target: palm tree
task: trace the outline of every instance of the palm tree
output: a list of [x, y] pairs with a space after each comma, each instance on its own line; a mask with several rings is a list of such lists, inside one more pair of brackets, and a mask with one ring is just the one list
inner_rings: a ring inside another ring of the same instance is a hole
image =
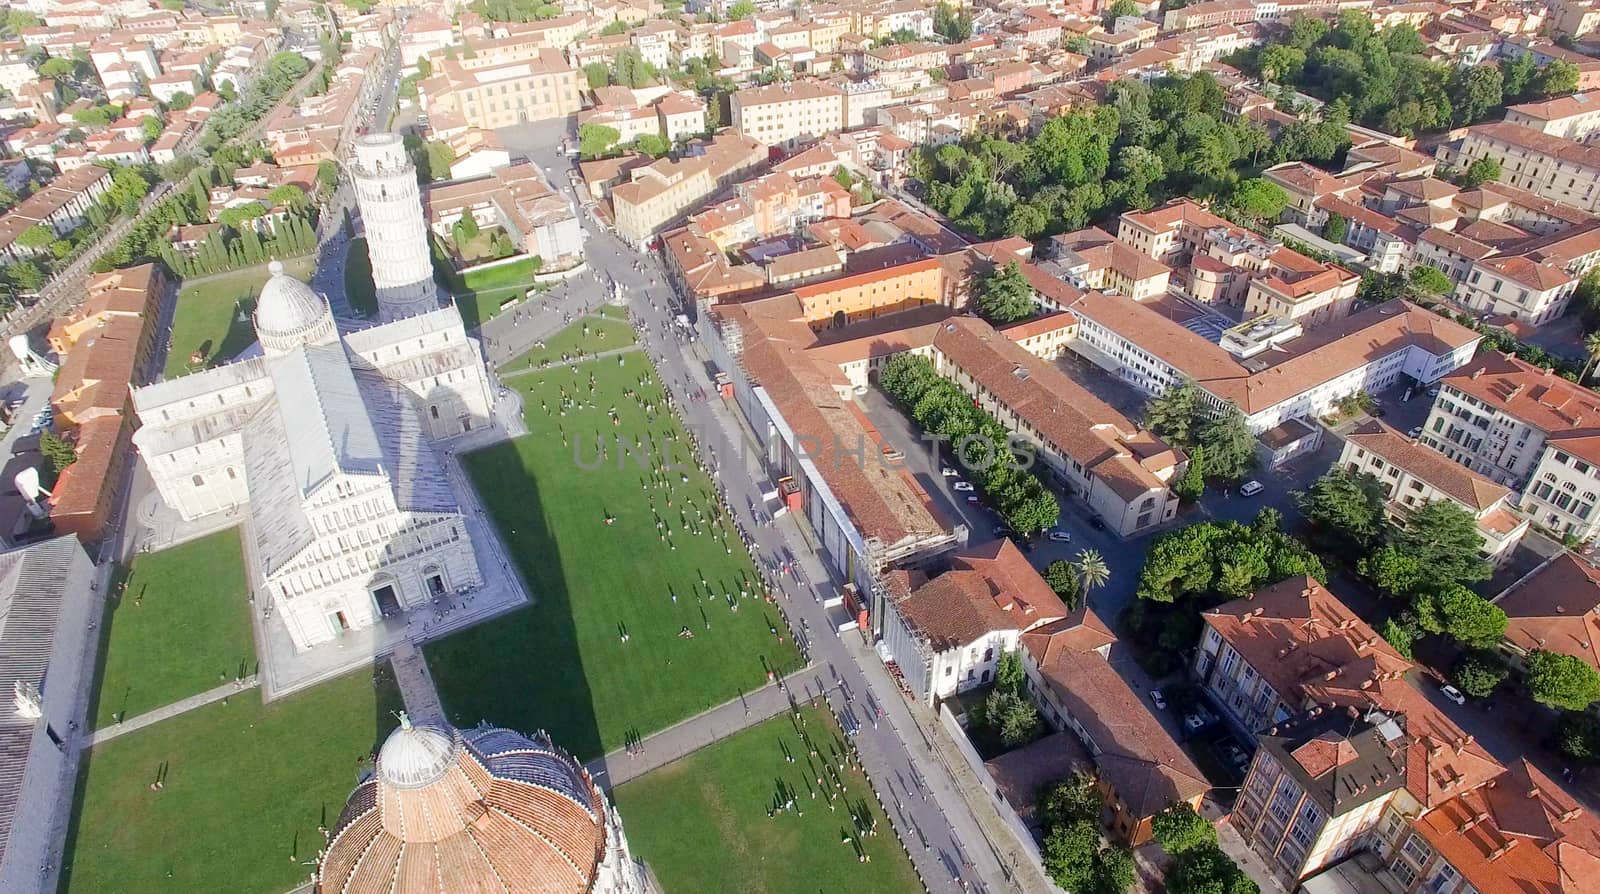
[[1584, 345], [1588, 358], [1578, 381], [1581, 386], [1595, 369], [1595, 364], [1600, 361], [1600, 331], [1588, 333], [1584, 340]]
[[1095, 549], [1090, 548], [1078, 551], [1075, 564], [1082, 586], [1086, 603], [1091, 590], [1104, 585], [1109, 580], [1110, 570], [1099, 551]]

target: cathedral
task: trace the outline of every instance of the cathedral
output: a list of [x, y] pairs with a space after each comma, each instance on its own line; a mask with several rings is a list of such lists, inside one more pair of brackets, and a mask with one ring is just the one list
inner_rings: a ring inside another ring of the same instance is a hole
[[[246, 513], [243, 534], [253, 588], [269, 597], [298, 649], [307, 649], [439, 597], [482, 583], [468, 529], [435, 447], [492, 424], [492, 386], [482, 358], [453, 303], [440, 307], [430, 278], [414, 269], [429, 258], [415, 173], [393, 134], [361, 137], [353, 170], [369, 241], [378, 289], [379, 323], [343, 332], [327, 301], [273, 262], [252, 318], [260, 349], [235, 362], [132, 390], [140, 427], [132, 437], [164, 501], [187, 521], [243, 507]], [[401, 271], [379, 270], [380, 258], [404, 257]]]
[[541, 733], [532, 737], [485, 725], [462, 731], [440, 722], [414, 723], [401, 714], [401, 724], [379, 750], [375, 770], [353, 790], [320, 856], [314, 882], [314, 894], [456, 894], [460, 892], [501, 892], [505, 894], [642, 894], [642, 875], [632, 859], [618, 814], [583, 767]]

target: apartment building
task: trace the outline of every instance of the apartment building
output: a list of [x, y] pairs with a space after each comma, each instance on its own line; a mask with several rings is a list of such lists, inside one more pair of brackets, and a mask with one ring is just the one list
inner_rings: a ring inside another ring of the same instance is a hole
[[1600, 148], [1512, 123], [1496, 122], [1470, 127], [1458, 142], [1441, 144], [1438, 151], [1439, 162], [1463, 169], [1478, 159], [1493, 158], [1501, 164], [1501, 181], [1591, 213], [1600, 212]]
[[766, 161], [767, 153], [763, 145], [738, 133], [731, 132], [718, 135], [709, 143], [691, 147], [689, 154], [676, 158], [664, 158], [647, 165], [633, 168], [628, 172], [629, 180], [610, 189], [610, 202], [618, 236], [636, 246], [643, 246], [668, 225], [713, 195], [756, 169]]
[[455, 224], [469, 213], [482, 228], [498, 228], [509, 236], [519, 252], [541, 258], [544, 270], [559, 269], [581, 260], [584, 239], [582, 228], [569, 202], [550, 187], [536, 165], [529, 161], [497, 168], [486, 176], [431, 184], [423, 192], [423, 209], [431, 230], [440, 238], [448, 238]]
[[1344, 398], [1364, 392], [1377, 393], [1405, 382], [1431, 383], [1470, 360], [1481, 338], [1475, 331], [1403, 301], [1393, 301], [1362, 311], [1305, 335], [1291, 322], [1257, 339], [1250, 331], [1239, 333], [1238, 355], [1193, 332], [1161, 312], [1138, 303], [1092, 291], [1081, 293], [1041, 272], [1032, 281], [1037, 292], [1056, 291], [1047, 304], [1071, 311], [1079, 320], [1079, 336], [1071, 345], [1073, 351], [1147, 393], [1159, 394], [1187, 379], [1196, 381], [1208, 403], [1219, 411], [1230, 404], [1243, 413], [1253, 432], [1264, 432], [1290, 419], [1315, 417], [1328, 413]]
[[1519, 660], [1538, 649], [1576, 657], [1600, 672], [1600, 570], [1588, 558], [1563, 550], [1531, 573], [1517, 581], [1494, 599], [1495, 604], [1507, 614], [1508, 622], [1502, 645], [1508, 653]]
[[1341, 601], [1313, 578], [1296, 576], [1202, 614], [1204, 627], [1192, 671], [1231, 722], [1254, 737], [1258, 745], [1234, 809], [1233, 826], [1287, 889], [1294, 890], [1299, 881], [1377, 841], [1393, 839], [1409, 819], [1443, 807], [1462, 795], [1504, 778], [1505, 769], [1405, 677], [1413, 667]]
[[974, 402], [1037, 451], [1035, 456], [1069, 494], [1082, 498], [1110, 530], [1123, 537], [1141, 536], [1174, 520], [1180, 502], [1169, 486], [1187, 469], [1187, 457], [1100, 400], [1047, 359], [1036, 355], [976, 317], [953, 317], [934, 333], [932, 357], [936, 368], [974, 398]]
[[1106, 659], [1117, 638], [1097, 615], [1085, 605], [1063, 620], [1036, 628], [1021, 635], [1027, 688], [1049, 724], [1057, 730], [1071, 730], [1093, 759], [1098, 790], [1111, 813], [1111, 828], [1117, 840], [1136, 847], [1150, 840], [1152, 818], [1175, 802], [1186, 803], [1197, 810], [1211, 784], [1155, 715], [1153, 708]]
[[1490, 256], [1473, 261], [1470, 272], [1454, 293], [1457, 299], [1468, 308], [1536, 326], [1560, 317], [1565, 311], [1579, 281], [1578, 277], [1556, 266], [1525, 256]]
[[1594, 447], [1595, 422], [1600, 419], [1600, 396], [1547, 370], [1508, 356], [1489, 352], [1461, 371], [1445, 378], [1423, 429], [1422, 442], [1472, 470], [1519, 491], [1519, 508], [1533, 523], [1557, 535], [1587, 542], [1600, 533], [1600, 520], [1595, 511], [1600, 502], [1600, 450]]
[[735, 130], [770, 146], [781, 146], [792, 149], [799, 143], [814, 140], [844, 129], [846, 120], [845, 92], [821, 81], [804, 80], [740, 89], [730, 96], [732, 123]]
[[566, 117], [577, 113], [581, 107], [577, 72], [557, 49], [540, 48], [527, 59], [479, 67], [465, 67], [460, 60], [443, 59], [433, 75], [419, 86], [423, 104], [432, 117], [453, 113], [462, 118], [467, 126], [488, 129]]
[[30, 249], [16, 244], [17, 236], [35, 225], [46, 225], [59, 236], [69, 233], [81, 223], [86, 212], [111, 185], [111, 170], [97, 165], [86, 165], [63, 173], [0, 216], [0, 259], [13, 262], [42, 249]]
[[1390, 515], [1400, 518], [1437, 499], [1452, 502], [1474, 517], [1482, 542], [1482, 556], [1496, 568], [1508, 561], [1530, 524], [1511, 509], [1511, 490], [1461, 465], [1374, 419], [1344, 434], [1344, 446], [1336, 465], [1356, 474], [1370, 474], [1379, 481], [1386, 493]]
[[1250, 278], [1244, 301], [1245, 317], [1271, 316], [1295, 321], [1308, 329], [1348, 316], [1354, 302], [1361, 276], [1344, 267], [1312, 259], [1292, 249], [1280, 245], [1273, 249], [1259, 274]]
[[1145, 301], [1167, 294], [1171, 271], [1165, 264], [1136, 250], [1097, 227], [1054, 236], [1050, 240], [1050, 258], [1045, 264], [1046, 268], [1080, 288], [1097, 290], [1111, 294], [1122, 294], [1136, 301]]
[[1010, 539], [999, 539], [954, 551], [944, 569], [897, 569], [884, 574], [883, 585], [888, 594], [882, 643], [916, 699], [929, 707], [960, 692], [992, 684], [1002, 656], [1017, 650], [1023, 633], [1065, 618], [1070, 612]]
[[1585, 91], [1542, 101], [1524, 103], [1507, 106], [1504, 121], [1509, 124], [1525, 127], [1547, 135], [1578, 142], [1586, 142], [1600, 130], [1600, 91]]

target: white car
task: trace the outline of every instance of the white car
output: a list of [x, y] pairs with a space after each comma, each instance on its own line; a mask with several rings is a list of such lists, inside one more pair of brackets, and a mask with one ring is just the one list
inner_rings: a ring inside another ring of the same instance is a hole
[[1162, 693], [1159, 689], [1154, 689], [1149, 692], [1152, 701], [1156, 708], [1164, 710], [1168, 706]]
[[1440, 691], [1446, 698], [1459, 705], [1464, 705], [1466, 701], [1465, 696], [1455, 687], [1449, 684], [1440, 686]]
[[1071, 542], [1072, 538], [1070, 532], [1057, 529], [1052, 529], [1047, 534], [1047, 539], [1052, 542], [1063, 543]]
[[952, 488], [959, 492], [970, 492], [975, 490], [974, 486], [970, 483], [965, 481], [957, 480], [952, 483]]
[[941, 468], [940, 472], [943, 477], [950, 478], [958, 477], [959, 473], [955, 468], [946, 466]]
[[1193, 713], [1189, 713], [1184, 716], [1183, 720], [1185, 728], [1191, 732], [1197, 732], [1205, 726], [1205, 720], [1197, 714]]
[[1240, 495], [1244, 497], [1252, 497], [1258, 494], [1264, 490], [1264, 486], [1259, 481], [1251, 480], [1242, 485], [1239, 490]]

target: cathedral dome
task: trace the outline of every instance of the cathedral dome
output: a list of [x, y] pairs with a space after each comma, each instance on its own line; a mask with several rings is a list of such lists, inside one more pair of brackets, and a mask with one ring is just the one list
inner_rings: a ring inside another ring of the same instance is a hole
[[328, 304], [305, 283], [288, 275], [280, 261], [273, 261], [269, 266], [270, 277], [261, 289], [254, 314], [254, 323], [258, 338], [269, 353], [286, 351], [297, 345], [330, 342], [336, 338], [337, 333]]
[[375, 774], [355, 788], [332, 832], [316, 873], [317, 894], [445, 894], [449, 892], [495, 890], [523, 894], [587, 894], [595, 890], [607, 857], [608, 826], [615, 818], [584, 768], [542, 735], [531, 738], [508, 730], [484, 726], [464, 732], [440, 723], [402, 724], [380, 748]]

